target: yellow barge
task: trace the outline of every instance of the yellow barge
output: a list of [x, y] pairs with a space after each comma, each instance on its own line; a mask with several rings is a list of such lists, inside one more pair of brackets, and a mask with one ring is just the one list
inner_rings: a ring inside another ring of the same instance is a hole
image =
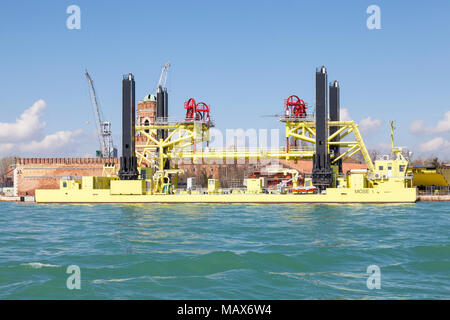
[[[204, 190], [185, 190], [169, 189], [174, 186], [167, 178], [163, 179], [161, 186], [157, 186], [159, 180], [150, 179], [134, 180], [120, 180], [116, 177], [84, 177], [80, 180], [60, 180], [60, 189], [52, 190], [44, 189], [36, 190], [35, 201], [41, 203], [415, 203], [418, 198], [417, 189], [412, 186], [412, 176], [406, 171], [408, 162], [397, 149], [395, 160], [388, 159], [378, 160], [374, 163], [375, 172], [370, 172], [366, 170], [351, 170], [347, 175], [341, 176], [337, 175], [333, 182], [333, 187], [327, 188], [320, 193], [296, 192], [291, 189], [276, 189], [272, 190], [263, 188], [262, 179], [247, 179], [247, 189], [222, 190], [219, 186], [219, 181], [215, 179], [209, 179], [208, 188]], [[306, 184], [310, 183], [311, 179], [306, 179]], [[140, 171], [151, 171], [146, 168]]]
[[[259, 150], [221, 150], [195, 147], [204, 142], [209, 142], [209, 131], [213, 124], [209, 116], [209, 108], [204, 102], [196, 104], [192, 98], [185, 103], [186, 117], [184, 121], [170, 122], [167, 117], [167, 91], [159, 85], [156, 98], [156, 120], [151, 123], [147, 121], [136, 126], [134, 77], [131, 73], [123, 78], [122, 136], [122, 155], [119, 168], [106, 166], [103, 177], [84, 177], [80, 179], [60, 180], [60, 189], [50, 190], [41, 189], [35, 191], [35, 201], [41, 203], [411, 203], [416, 202], [418, 197], [416, 188], [412, 187], [412, 176], [408, 171], [408, 162], [400, 148], [394, 148], [393, 136], [394, 126], [391, 122], [392, 153], [372, 162], [359, 131], [358, 126], [354, 121], [339, 121], [339, 87], [336, 80], [329, 86], [329, 102], [330, 110], [328, 114], [328, 86], [326, 68], [322, 66], [316, 73], [316, 114], [306, 114], [306, 104], [294, 94], [285, 100], [285, 115], [280, 119], [286, 126], [286, 148]], [[311, 178], [306, 178], [303, 186], [298, 186], [299, 173], [294, 170], [279, 168], [280, 172], [290, 172], [292, 176], [292, 188], [283, 183], [275, 188], [267, 188], [261, 179], [247, 179], [245, 189], [221, 189], [218, 179], [208, 179], [208, 189], [178, 188], [178, 175], [183, 172], [176, 167], [177, 160], [234, 159], [257, 159], [270, 158], [290, 160], [290, 159], [313, 158], [313, 169]], [[342, 161], [361, 151], [368, 168], [342, 173]], [[304, 143], [314, 144], [314, 147], [290, 147], [289, 141], [295, 141], [295, 146]], [[146, 139], [145, 143], [135, 147], [136, 134]], [[348, 139], [350, 133], [354, 135], [354, 140]]]
[[413, 187], [403, 190], [350, 189], [348, 190], [332, 189], [328, 189], [326, 194], [304, 194], [300, 195], [292, 194], [212, 194], [193, 194], [189, 195], [183, 194], [161, 195], [113, 195], [107, 190], [85, 190], [79, 191], [49, 190], [39, 190], [36, 194], [36, 202], [43, 203], [206, 203], [316, 203], [413, 203], [417, 201], [417, 195]]

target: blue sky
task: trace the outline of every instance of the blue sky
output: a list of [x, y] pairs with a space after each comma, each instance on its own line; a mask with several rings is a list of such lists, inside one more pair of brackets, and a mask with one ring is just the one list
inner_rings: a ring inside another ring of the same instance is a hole
[[[421, 2], [399, 1], [125, 1], [3, 1], [0, 13], [1, 72], [0, 119], [0, 154], [48, 155], [61, 156], [94, 154], [97, 144], [92, 135], [94, 128], [88, 88], [83, 72], [86, 67], [93, 77], [105, 117], [112, 121], [115, 141], [120, 145], [121, 105], [121, 76], [131, 71], [135, 76], [138, 100], [155, 89], [161, 66], [171, 60], [168, 82], [170, 115], [180, 118], [184, 115], [183, 102], [191, 97], [209, 103], [218, 128], [224, 131], [228, 128], [284, 128], [273, 118], [265, 118], [260, 115], [281, 113], [283, 100], [293, 93], [314, 105], [314, 69], [322, 65], [327, 66], [329, 81], [339, 79], [341, 86], [341, 105], [354, 120], [372, 124], [363, 134], [368, 147], [378, 148], [389, 142], [388, 120], [397, 120], [397, 144], [411, 148], [417, 156], [435, 155], [450, 159], [450, 128], [444, 115], [450, 111], [450, 18], [450, 1]], [[21, 127], [11, 125], [40, 98], [45, 102], [36, 107], [39, 117], [36, 132], [31, 131], [27, 141], [11, 138], [11, 132]], [[67, 8], [72, 3], [81, 8], [81, 30], [66, 29]], [[373, 3], [381, 8], [381, 30], [368, 30], [366, 8]], [[34, 147], [29, 146], [29, 140], [34, 141]]]

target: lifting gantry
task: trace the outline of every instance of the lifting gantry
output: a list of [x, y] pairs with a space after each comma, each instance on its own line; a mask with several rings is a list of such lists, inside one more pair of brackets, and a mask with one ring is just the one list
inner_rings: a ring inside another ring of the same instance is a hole
[[[191, 122], [157, 123], [146, 126], [136, 126], [136, 131], [147, 138], [144, 144], [137, 146], [138, 166], [154, 166], [161, 170], [166, 160], [174, 160], [191, 159], [195, 161], [203, 159], [254, 159], [275, 158], [288, 160], [306, 158], [312, 158], [314, 154], [314, 147], [270, 148], [237, 148], [219, 149], [215, 148], [202, 149], [197, 147], [187, 148], [209, 140], [209, 129], [215, 125], [211, 122], [207, 123], [203, 121], [189, 121]], [[369, 170], [373, 170], [373, 165], [357, 125], [354, 121], [328, 121], [328, 127], [338, 127], [337, 131], [328, 137], [329, 146], [336, 145], [348, 149], [338, 155], [331, 155], [331, 163], [335, 164], [338, 160], [344, 161], [361, 151]], [[292, 137], [296, 140], [304, 141], [308, 143], [315, 144], [316, 129], [314, 121], [298, 120], [285, 120], [286, 130], [286, 139]], [[170, 135], [165, 139], [156, 140], [156, 131], [161, 129], [168, 130]], [[354, 133], [355, 141], [343, 141], [350, 133]], [[333, 141], [336, 137], [340, 141]]]
[[[171, 162], [176, 170], [176, 160], [191, 159], [195, 163], [200, 160], [213, 159], [262, 159], [273, 158], [291, 160], [306, 158], [313, 158], [316, 153], [318, 141], [316, 142], [318, 121], [313, 113], [307, 113], [307, 104], [297, 96], [291, 95], [285, 102], [285, 114], [281, 117], [280, 121], [285, 123], [286, 148], [222, 148], [202, 148], [200, 144], [209, 142], [210, 134], [210, 129], [214, 124], [210, 117], [210, 107], [204, 102], [197, 103], [192, 97], [185, 102], [186, 115], [184, 121], [172, 122], [165, 118], [157, 118], [154, 124], [135, 127], [136, 132], [147, 138], [146, 142], [135, 147], [139, 167], [152, 167], [162, 175], [162, 171], [167, 170], [167, 162]], [[354, 121], [339, 121], [339, 94], [339, 88], [336, 81], [330, 87], [330, 117], [325, 122], [327, 139], [325, 145], [329, 159], [328, 165], [337, 165], [348, 158], [354, 156], [357, 152], [361, 152], [370, 172], [373, 171], [373, 165], [362, 138], [357, 125]], [[299, 147], [300, 143], [295, 143], [295, 147], [290, 147], [288, 142], [291, 138], [295, 141], [299, 140], [312, 145]], [[157, 132], [162, 130], [168, 133], [166, 135], [158, 138]], [[353, 132], [354, 140], [343, 140]], [[319, 76], [323, 75], [323, 70], [316, 75]], [[321, 92], [316, 87], [316, 91]], [[341, 152], [341, 148], [346, 149]]]

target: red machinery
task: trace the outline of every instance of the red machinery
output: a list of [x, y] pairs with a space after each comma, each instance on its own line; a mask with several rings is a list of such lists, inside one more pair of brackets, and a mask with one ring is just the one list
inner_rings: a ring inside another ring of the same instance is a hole
[[194, 116], [196, 107], [196, 103], [194, 98], [191, 98], [184, 103], [184, 108], [187, 110], [186, 113], [185, 121], [190, 121], [194, 120]]
[[209, 122], [210, 118], [210, 109], [208, 105], [206, 103], [202, 102], [196, 103], [195, 98], [191, 98], [185, 102], [184, 107], [186, 110], [186, 114], [185, 121], [194, 121], [192, 120]]
[[288, 119], [294, 119], [305, 118], [306, 116], [307, 103], [306, 103], [296, 95], [292, 95], [287, 99], [285, 99], [285, 117]]
[[205, 103], [203, 102], [199, 102], [196, 106], [196, 110], [195, 108], [196, 114], [196, 120], [202, 120], [206, 122], [208, 122], [210, 119], [210, 110], [209, 106]]

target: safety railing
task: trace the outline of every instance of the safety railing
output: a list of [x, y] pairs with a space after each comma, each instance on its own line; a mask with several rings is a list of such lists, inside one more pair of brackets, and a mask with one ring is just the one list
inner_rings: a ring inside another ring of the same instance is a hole
[[419, 194], [422, 195], [437, 196], [450, 195], [450, 186], [427, 186], [423, 188], [419, 188]]
[[177, 118], [161, 117], [156, 117], [155, 120], [154, 124], [157, 125], [176, 125], [182, 123], [199, 123], [206, 124], [210, 126], [214, 126], [215, 124], [213, 118], [211, 118], [207, 120], [186, 120], [185, 118], [181, 119]]
[[[286, 147], [272, 148], [248, 147], [234, 147], [214, 148], [205, 147], [201, 148], [196, 148], [195, 153], [262, 153], [260, 154], [269, 153], [287, 153]], [[312, 152], [316, 149], [312, 146], [306, 146], [304, 147], [289, 147], [288, 153], [293, 153]], [[187, 149], [181, 151], [185, 154], [194, 152], [195, 151]]]
[[396, 180], [401, 179], [408, 180], [412, 180], [413, 178], [413, 176], [409, 174], [402, 176], [390, 176], [385, 174], [373, 173], [369, 173], [368, 175], [368, 179], [371, 180], [376, 180], [380, 179], [385, 180], [391, 179]]
[[309, 121], [315, 121], [315, 113], [308, 113], [303, 117], [294, 117], [286, 115], [282, 115], [280, 118], [281, 123], [282, 122], [293, 121], [291, 122]]

